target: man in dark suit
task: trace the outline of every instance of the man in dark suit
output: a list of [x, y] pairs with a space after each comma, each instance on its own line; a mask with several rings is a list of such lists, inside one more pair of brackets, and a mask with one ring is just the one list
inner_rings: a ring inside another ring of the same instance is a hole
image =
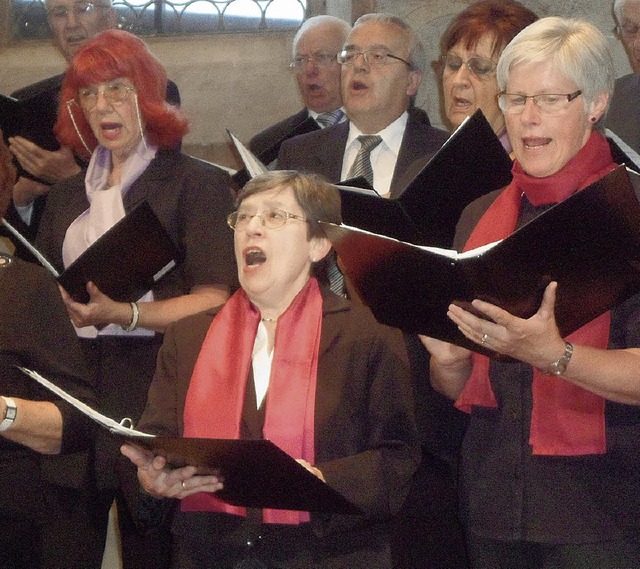
[[[316, 119], [319, 129], [329, 125], [329, 121], [340, 121], [344, 114], [335, 112], [340, 111], [342, 104], [340, 89], [340, 81], [341, 67], [336, 58], [343, 45], [350, 30], [350, 25], [341, 19], [331, 16], [322, 15], [313, 17], [304, 22], [294, 37], [292, 45], [292, 61], [289, 67], [295, 76], [299, 91], [305, 107], [297, 113], [271, 126], [254, 136], [249, 143], [249, 149], [258, 155], [278, 142], [309, 117]], [[328, 113], [336, 113], [332, 119]]]
[[616, 79], [614, 91], [607, 116], [606, 126], [621, 138], [637, 152], [640, 152], [640, 0], [614, 0], [613, 7], [614, 18], [616, 23], [616, 34], [622, 41], [634, 72]]
[[449, 136], [446, 132], [432, 127], [425, 112], [411, 106], [421, 82], [425, 64], [424, 50], [415, 32], [400, 18], [384, 14], [368, 14], [357, 20], [339, 57], [342, 62], [341, 87], [343, 104], [349, 121], [285, 141], [281, 147], [278, 159], [278, 168], [303, 170], [319, 173], [335, 183], [348, 177], [361, 145], [359, 135], [379, 135], [382, 140], [371, 152], [370, 159], [373, 175], [373, 185], [381, 195], [396, 196], [408, 181], [403, 175], [408, 169], [416, 173], [416, 162], [423, 164], [439, 149]]
[[[366, 144], [357, 140], [360, 135], [378, 135], [381, 139], [369, 154], [373, 186], [382, 196], [397, 197], [419, 170], [447, 140], [449, 134], [431, 126], [425, 112], [411, 106], [421, 82], [425, 64], [423, 48], [415, 32], [401, 19], [385, 14], [367, 14], [356, 21], [339, 58], [342, 63], [342, 98], [349, 122], [293, 138], [282, 144], [278, 160], [278, 168], [304, 170], [321, 174], [334, 183], [352, 177], [359, 149]], [[395, 566], [399, 569], [437, 567], [466, 568], [466, 563], [462, 533], [457, 516], [457, 500], [454, 476], [445, 448], [451, 435], [447, 429], [464, 427], [449, 418], [444, 410], [445, 401], [429, 386], [428, 356], [415, 335], [405, 334], [416, 398], [423, 458], [395, 527]]]

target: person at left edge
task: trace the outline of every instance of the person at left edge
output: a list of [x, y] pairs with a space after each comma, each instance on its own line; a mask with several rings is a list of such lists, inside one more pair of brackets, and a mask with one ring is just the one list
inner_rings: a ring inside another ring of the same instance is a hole
[[[340, 199], [336, 189], [316, 176], [276, 170], [252, 179], [239, 193], [238, 210], [227, 218], [233, 230], [239, 279], [242, 286], [220, 311], [208, 311], [177, 322], [167, 331], [140, 428], [160, 435], [216, 438], [269, 439], [361, 509], [363, 514], [350, 515], [232, 508], [209, 493], [221, 488], [216, 477], [194, 475], [195, 467], [170, 470], [162, 458], [127, 444], [121, 450], [138, 465], [138, 475], [144, 489], [155, 496], [181, 499], [172, 527], [176, 554], [172, 566], [181, 569], [224, 569], [245, 567], [391, 569], [390, 521], [401, 506], [420, 457], [406, 355], [400, 331], [378, 324], [366, 307], [338, 296], [318, 283], [315, 277], [331, 247], [318, 220], [340, 222]], [[175, 505], [175, 501], [146, 497], [156, 507]]]
[[[90, 420], [18, 370], [15, 365], [27, 366], [44, 374], [55, 383], [90, 405], [95, 404], [95, 395], [76, 337], [56, 288], [55, 280], [42, 268], [0, 252], [0, 396], [0, 538], [0, 569], [99, 569], [85, 553], [96, 538], [91, 522], [88, 477], [88, 455], [91, 439]], [[16, 173], [9, 150], [2, 141], [0, 132], [0, 219], [8, 206]]]
[[[129, 416], [135, 423], [142, 413], [164, 329], [174, 320], [224, 303], [236, 281], [231, 237], [224, 231], [224, 220], [232, 206], [228, 175], [219, 169], [181, 154], [176, 147], [188, 129], [186, 118], [175, 108], [164, 103], [167, 79], [165, 70], [140, 39], [124, 30], [106, 30], [85, 44], [74, 57], [65, 76], [56, 131], [61, 142], [80, 154], [92, 153], [86, 176], [79, 174], [55, 186], [48, 198], [36, 241], [42, 253], [60, 269], [72, 263], [88, 246], [139, 203], [146, 199], [184, 256], [180, 266], [165, 277], [137, 303], [116, 302], [104, 295], [92, 282], [86, 286], [91, 300], [86, 304], [76, 303], [62, 290], [63, 299], [98, 379], [100, 411], [117, 420]], [[167, 559], [168, 541], [159, 535], [140, 536], [134, 530], [115, 471], [119, 449], [102, 429], [96, 441], [95, 471], [98, 494], [97, 521], [106, 529], [109, 507], [116, 496], [125, 567], [162, 567]], [[152, 538], [160, 540], [150, 550]]]
[[[13, 189], [13, 200], [7, 211], [7, 219], [24, 235], [31, 240], [35, 237], [48, 193], [52, 185], [78, 173], [86, 164], [66, 146], [54, 151], [48, 150], [21, 136], [14, 136], [9, 139], [9, 148], [24, 170], [37, 179], [20, 175]], [[89, 40], [102, 31], [117, 28], [117, 15], [111, 0], [44, 0], [47, 20], [53, 36], [53, 43], [68, 64], [77, 51]], [[47, 109], [57, 109], [64, 74], [58, 74], [14, 91], [11, 95], [19, 100], [37, 96]], [[175, 83], [167, 81], [166, 101], [174, 105], [180, 105], [180, 95]], [[17, 256], [32, 262], [34, 257], [17, 240], [13, 240]]]

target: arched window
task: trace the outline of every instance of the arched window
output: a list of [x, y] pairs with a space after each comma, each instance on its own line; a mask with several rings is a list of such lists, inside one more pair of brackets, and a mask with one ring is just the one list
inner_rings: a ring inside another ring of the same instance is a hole
[[[292, 29], [297, 28], [307, 15], [307, 0], [112, 0], [118, 15], [118, 26], [139, 35], [177, 35]], [[18, 38], [47, 38], [51, 36], [47, 21], [44, 0], [13, 0], [13, 28]], [[89, 0], [75, 0], [79, 4], [87, 4]], [[102, 0], [94, 0], [98, 3]]]

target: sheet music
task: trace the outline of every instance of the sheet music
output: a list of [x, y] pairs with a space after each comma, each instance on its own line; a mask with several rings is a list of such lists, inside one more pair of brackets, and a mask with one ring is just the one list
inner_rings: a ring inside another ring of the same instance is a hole
[[251, 178], [269, 171], [267, 167], [242, 143], [240, 141], [231, 131], [227, 129], [228, 133], [240, 155], [245, 166]]
[[6, 219], [2, 218], [2, 224], [30, 251], [45, 268], [51, 272], [56, 279], [60, 276], [57, 270], [53, 266], [20, 232], [9, 223]]
[[16, 366], [24, 373], [29, 376], [92, 419], [115, 434], [140, 437], [155, 437], [153, 435], [136, 430], [126, 425], [131, 423], [131, 419], [124, 419], [119, 423], [112, 419], [96, 411], [86, 404], [71, 395], [35, 371], [21, 366]]

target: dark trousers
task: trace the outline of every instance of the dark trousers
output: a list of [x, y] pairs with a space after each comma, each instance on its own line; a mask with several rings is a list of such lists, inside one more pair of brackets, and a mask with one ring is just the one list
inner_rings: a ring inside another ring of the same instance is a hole
[[458, 500], [454, 475], [450, 467], [446, 462], [431, 454], [423, 447], [422, 461], [414, 476], [409, 494], [401, 511], [394, 523], [392, 543], [395, 569], [466, 569], [468, 564], [462, 527], [458, 517]]
[[487, 539], [472, 535], [467, 538], [472, 569], [638, 569], [640, 565], [640, 538], [621, 541], [612, 541], [577, 544], [548, 544], [520, 541], [512, 542]]

